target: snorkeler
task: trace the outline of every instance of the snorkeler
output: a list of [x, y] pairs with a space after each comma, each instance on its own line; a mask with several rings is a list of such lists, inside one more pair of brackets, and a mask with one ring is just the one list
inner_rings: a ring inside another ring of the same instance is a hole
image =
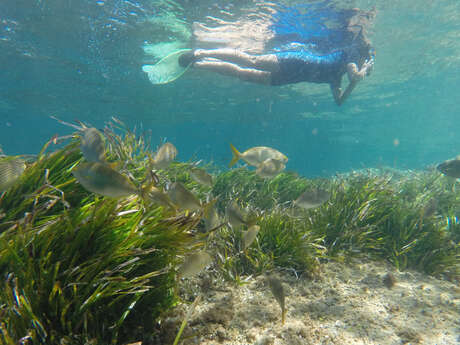
[[[371, 73], [374, 63], [374, 50], [365, 35], [365, 29], [374, 17], [375, 12], [365, 12], [358, 9], [344, 10], [326, 9], [340, 23], [339, 28], [332, 29], [315, 17], [315, 10], [310, 11], [308, 17], [295, 9], [285, 7], [280, 10], [270, 9], [270, 20], [264, 22], [251, 20], [230, 23], [219, 20], [219, 27], [207, 27], [202, 24], [194, 23], [194, 35], [196, 48], [181, 55], [178, 62], [182, 66], [191, 66], [197, 69], [207, 70], [234, 77], [250, 82], [271, 85], [283, 85], [301, 82], [328, 83], [336, 104], [340, 105], [346, 100], [358, 83]], [[251, 42], [240, 42], [248, 39], [254, 33], [258, 35], [265, 34], [268, 38], [264, 40], [251, 38], [259, 47], [252, 49]], [[348, 76], [349, 82], [344, 92], [341, 87], [344, 74]], [[213, 41], [217, 47], [210, 49], [201, 49], [199, 45], [212, 46]]]

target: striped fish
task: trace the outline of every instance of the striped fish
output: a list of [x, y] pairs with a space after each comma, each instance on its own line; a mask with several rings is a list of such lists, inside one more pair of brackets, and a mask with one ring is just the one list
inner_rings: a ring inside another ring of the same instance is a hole
[[0, 158], [0, 191], [5, 191], [10, 187], [17, 181], [24, 171], [26, 167], [24, 160], [14, 157], [7, 157], [3, 158]]

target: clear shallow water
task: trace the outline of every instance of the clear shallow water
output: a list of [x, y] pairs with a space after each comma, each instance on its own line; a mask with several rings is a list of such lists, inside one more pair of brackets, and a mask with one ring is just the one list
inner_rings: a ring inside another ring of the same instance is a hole
[[455, 0], [427, 1], [340, 1], [340, 5], [368, 9], [376, 6], [378, 12], [371, 39], [377, 51], [376, 67], [373, 74], [357, 87], [348, 101], [340, 108], [334, 104], [327, 85], [315, 85], [304, 83], [283, 87], [253, 85], [221, 76], [190, 71], [174, 83], [162, 86], [152, 86], [141, 69], [142, 64], [156, 59], [144, 53], [143, 46], [149, 44], [187, 42], [192, 21], [203, 21], [206, 15], [221, 17], [239, 14], [242, 5], [251, 6], [250, 1], [200, 1], [197, 7], [195, 1], [61, 1], [3, 0], [0, 5], [0, 143], [6, 154], [33, 153], [54, 133], [67, 134], [72, 131], [48, 118], [51, 113], [67, 121], [78, 119], [100, 127], [112, 116], [116, 116], [132, 127], [141, 124], [152, 131], [155, 146], [165, 137], [178, 147], [180, 160], [197, 159], [211, 160], [223, 166], [230, 160], [229, 142], [242, 149], [257, 145], [272, 146], [287, 154], [290, 159], [287, 168], [308, 176], [328, 175], [353, 169], [386, 165], [402, 168], [419, 169], [457, 155], [460, 151], [459, 122], [460, 106], [458, 102], [460, 75], [460, 3]]

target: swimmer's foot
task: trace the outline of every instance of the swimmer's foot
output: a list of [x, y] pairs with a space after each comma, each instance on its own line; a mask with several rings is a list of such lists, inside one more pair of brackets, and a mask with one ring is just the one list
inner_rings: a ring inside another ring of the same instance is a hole
[[185, 67], [189, 66], [191, 63], [195, 62], [196, 58], [194, 55], [194, 51], [192, 50], [187, 52], [186, 52], [179, 57], [178, 62], [180, 66]]

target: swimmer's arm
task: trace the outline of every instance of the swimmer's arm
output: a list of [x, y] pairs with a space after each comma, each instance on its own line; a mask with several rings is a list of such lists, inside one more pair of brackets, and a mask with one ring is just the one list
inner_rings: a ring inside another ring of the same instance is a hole
[[365, 76], [370, 74], [372, 70], [373, 66], [373, 60], [365, 62], [362, 67], [359, 71], [355, 63], [349, 63], [347, 66], [347, 72], [349, 80], [349, 84], [343, 93], [341, 87], [341, 80], [331, 84], [331, 90], [336, 104], [340, 106], [348, 97], [357, 85], [359, 81], [363, 80]]
[[343, 103], [348, 97], [356, 86], [358, 82], [354, 81], [349, 83], [345, 91], [343, 92], [340, 86], [342, 82], [334, 83], [330, 84], [331, 90], [335, 101], [338, 106], [342, 105]]

